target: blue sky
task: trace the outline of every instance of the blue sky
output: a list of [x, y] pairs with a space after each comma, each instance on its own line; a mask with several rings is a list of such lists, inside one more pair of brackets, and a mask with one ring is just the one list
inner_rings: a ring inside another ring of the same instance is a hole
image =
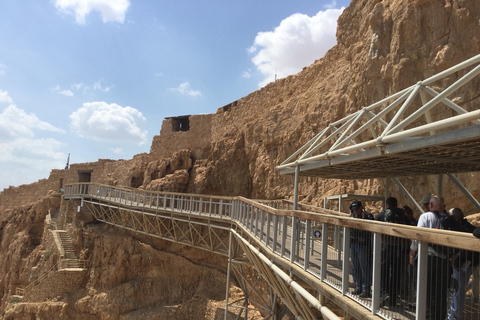
[[152, 138], [159, 133], [163, 119], [172, 116], [209, 113], [256, 90], [277, 78], [297, 73], [324, 55], [335, 43], [336, 20], [349, 1], [320, 0], [316, 1], [260, 0], [230, 1], [96, 0], [6, 0], [0, 2], [0, 189], [32, 182], [48, 177], [51, 170], [64, 168], [69, 154], [71, 163], [93, 162], [99, 159], [130, 159], [136, 154], [149, 151]]

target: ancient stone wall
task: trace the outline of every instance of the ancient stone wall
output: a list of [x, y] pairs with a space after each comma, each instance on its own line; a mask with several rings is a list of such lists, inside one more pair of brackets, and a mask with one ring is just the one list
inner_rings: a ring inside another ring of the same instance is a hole
[[[170, 157], [178, 150], [184, 148], [191, 150], [194, 159], [206, 159], [209, 155], [209, 149], [212, 137], [212, 124], [213, 114], [201, 114], [179, 117], [167, 118], [163, 120], [160, 135], [154, 136], [149, 154], [157, 158], [165, 158]], [[188, 128], [179, 128], [179, 121], [184, 121], [188, 118]]]
[[37, 285], [26, 291], [23, 299], [30, 302], [37, 301], [44, 301], [51, 300], [66, 294], [76, 291], [83, 283], [88, 270], [84, 269], [63, 269], [48, 273], [45, 277], [41, 279]]

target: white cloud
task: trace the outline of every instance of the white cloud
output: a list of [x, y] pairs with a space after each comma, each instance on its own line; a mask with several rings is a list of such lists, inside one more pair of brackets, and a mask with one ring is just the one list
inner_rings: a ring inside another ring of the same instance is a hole
[[80, 24], [85, 24], [85, 17], [92, 11], [96, 11], [100, 13], [103, 23], [114, 22], [123, 23], [124, 21], [126, 12], [130, 5], [129, 0], [55, 0], [55, 7], [63, 13], [74, 15], [77, 23]]
[[82, 83], [75, 83], [77, 84], [73, 84], [71, 87], [76, 90], [80, 90], [83, 86], [84, 88], [84, 84]]
[[51, 89], [53, 91], [61, 95], [63, 95], [69, 97], [74, 95], [74, 93], [70, 90], [60, 90], [60, 88], [57, 84], [57, 86]]
[[114, 154], [119, 155], [123, 155], [124, 153], [124, 152], [123, 148], [112, 148], [110, 149]]
[[251, 75], [250, 70], [248, 71], [243, 71], [241, 75], [242, 78], [247, 79], [251, 78]]
[[93, 90], [99, 90], [105, 92], [109, 92], [111, 88], [115, 87], [113, 86], [115, 85], [107, 86], [102, 86], [102, 84], [103, 80], [98, 80], [100, 81], [95, 82], [93, 86]]
[[62, 143], [52, 138], [44, 139], [37, 138], [35, 132], [38, 131], [47, 131], [63, 133], [63, 130], [41, 120], [34, 114], [27, 114], [24, 110], [17, 108], [15, 105], [11, 104], [0, 113], [0, 152], [0, 190], [11, 185], [15, 186], [26, 183], [31, 183], [39, 179], [47, 177], [51, 169], [61, 169], [66, 158], [65, 154], [59, 151], [63, 145]]
[[73, 96], [74, 95], [72, 91], [70, 90], [62, 90], [58, 92], [59, 94], [69, 97], [69, 96]]
[[270, 82], [274, 81], [276, 72], [279, 78], [298, 73], [302, 68], [311, 64], [317, 59], [321, 58], [332, 47], [336, 44], [336, 30], [337, 20], [344, 8], [339, 9], [329, 9], [318, 12], [315, 16], [311, 17], [304, 14], [294, 14], [283, 20], [280, 24], [274, 31], [264, 32], [259, 32], [255, 38], [253, 46], [247, 49], [250, 53], [255, 53], [252, 61], [263, 76], [265, 77], [258, 85], [263, 86]]
[[189, 82], [183, 82], [176, 88], [171, 88], [168, 90], [176, 91], [183, 95], [194, 96], [201, 96], [202, 94], [201, 92], [197, 90], [193, 90], [190, 85]]
[[17, 108], [15, 105], [11, 104], [4, 109], [0, 115], [0, 141], [4, 142], [13, 141], [17, 139], [24, 138], [33, 139], [35, 136], [34, 130], [39, 130], [63, 133], [64, 130], [56, 127], [47, 122], [42, 121], [34, 114], [27, 114], [24, 110]]
[[85, 102], [82, 107], [70, 115], [71, 122], [71, 126], [74, 132], [81, 137], [103, 142], [139, 145], [146, 143], [147, 136], [147, 132], [144, 128], [146, 120], [140, 111], [130, 107], [122, 107], [114, 103], [108, 104], [105, 102]]
[[12, 103], [13, 101], [11, 97], [9, 95], [7, 91], [0, 90], [0, 103], [4, 102], [8, 103]]
[[87, 85], [82, 82], [77, 83], [70, 85], [70, 89], [66, 89], [62, 90], [59, 85], [51, 89], [53, 91], [57, 93], [68, 97], [74, 95], [74, 91], [76, 92], [80, 92], [84, 94], [90, 94], [94, 91], [101, 91], [105, 93], [109, 92], [116, 85], [105, 85], [102, 78], [91, 85]]
[[337, 5], [337, 2], [334, 0], [331, 3], [324, 5], [324, 8], [329, 9], [335, 9]]

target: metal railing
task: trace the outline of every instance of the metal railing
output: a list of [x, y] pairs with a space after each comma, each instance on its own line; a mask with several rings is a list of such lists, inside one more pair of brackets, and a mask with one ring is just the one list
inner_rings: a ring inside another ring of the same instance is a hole
[[[446, 284], [438, 289], [447, 291], [433, 307], [450, 313], [452, 302], [459, 291], [454, 289], [453, 271], [450, 267], [456, 255], [468, 248], [471, 266], [459, 266], [469, 270], [462, 276], [468, 275], [465, 285], [472, 286], [467, 297], [462, 293], [461, 298], [465, 303], [461, 311], [462, 319], [480, 319], [478, 299], [478, 268], [473, 256], [480, 254], [480, 242], [470, 234], [360, 219], [348, 218], [343, 214], [320, 208], [308, 212], [291, 210], [289, 206], [280, 206], [278, 202], [260, 202], [238, 197], [221, 197], [159, 192], [113, 187], [93, 183], [66, 185], [64, 198], [69, 199], [84, 199], [88, 198], [106, 201], [132, 209], [142, 208], [151, 215], [156, 211], [173, 214], [184, 214], [200, 217], [214, 217], [231, 222], [236, 229], [243, 231], [250, 241], [266, 249], [263, 253], [280, 266], [293, 272], [302, 279], [310, 279], [308, 283], [319, 292], [337, 292], [336, 297], [343, 301], [337, 301], [357, 316], [372, 314], [387, 319], [426, 319], [433, 310], [426, 305], [432, 297], [431, 274], [443, 274], [437, 281]], [[411, 241], [417, 241], [419, 249], [414, 267], [408, 264], [408, 251]], [[442, 245], [448, 252], [442, 260], [432, 260], [429, 248]], [[360, 254], [354, 243], [359, 231], [364, 234], [366, 239], [364, 251]], [[368, 277], [362, 291], [369, 291], [361, 295], [355, 282], [359, 276]], [[334, 247], [335, 227], [343, 229], [343, 236], [339, 240], [342, 246]], [[443, 266], [442, 273], [433, 272]], [[400, 278], [400, 283], [391, 279]], [[389, 300], [383, 300], [389, 294]]]

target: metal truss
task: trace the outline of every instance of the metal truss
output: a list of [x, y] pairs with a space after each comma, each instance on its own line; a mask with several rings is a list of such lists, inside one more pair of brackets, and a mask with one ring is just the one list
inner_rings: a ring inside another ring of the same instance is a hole
[[[242, 289], [245, 293], [245, 298], [243, 308], [246, 319], [247, 307], [247, 302], [261, 307], [257, 309], [264, 317], [263, 319], [279, 319], [279, 311], [277, 299], [280, 299], [295, 316], [300, 319], [318, 319], [315, 310], [307, 299], [298, 292], [306, 290], [299, 286], [295, 287], [295, 282], [284, 272], [279, 268], [271, 263], [268, 259], [238, 233], [232, 229], [232, 234], [235, 238], [238, 245], [244, 253], [248, 260], [249, 264], [252, 264], [258, 274], [256, 278], [252, 278], [249, 272], [250, 278], [247, 278], [242, 267], [244, 262], [230, 259], [229, 267], [240, 281]], [[270, 296], [270, 301], [265, 301], [264, 297], [267, 290]], [[257, 289], [259, 282], [263, 282], [263, 291]], [[234, 307], [233, 302], [227, 305], [227, 307]]]
[[195, 217], [184, 216], [177, 214], [172, 214], [144, 212], [136, 210], [90, 200], [83, 200], [82, 203], [94, 216], [97, 220], [129, 230], [182, 244], [191, 246], [218, 254], [228, 256], [228, 243], [229, 223], [214, 221], [206, 219], [195, 219]]
[[[252, 265], [239, 242], [234, 237], [232, 232], [230, 238], [229, 259], [227, 273], [226, 306], [225, 319], [227, 319], [228, 313], [232, 312], [236, 314], [236, 319], [248, 318], [249, 311], [258, 311], [263, 317], [263, 319], [279, 319], [275, 316], [278, 312], [278, 304], [277, 296], [262, 275]], [[244, 293], [243, 297], [235, 300], [230, 300], [230, 294], [229, 289], [232, 276], [235, 278], [236, 285], [241, 288], [242, 292]], [[266, 297], [271, 297], [267, 301]]]
[[[459, 90], [468, 83], [478, 79], [480, 72], [480, 65], [474, 66], [480, 62], [480, 54], [453, 67], [416, 84], [330, 124], [277, 167], [281, 174], [293, 174], [298, 166], [300, 175], [317, 176], [328, 178], [376, 178], [380, 177], [480, 171], [480, 112], [477, 101], [464, 101], [469, 110], [462, 107], [457, 103], [465, 93]], [[439, 92], [437, 90], [456, 77], [460, 78]], [[474, 91], [479, 84], [471, 83]], [[455, 94], [457, 98], [448, 98]]]

